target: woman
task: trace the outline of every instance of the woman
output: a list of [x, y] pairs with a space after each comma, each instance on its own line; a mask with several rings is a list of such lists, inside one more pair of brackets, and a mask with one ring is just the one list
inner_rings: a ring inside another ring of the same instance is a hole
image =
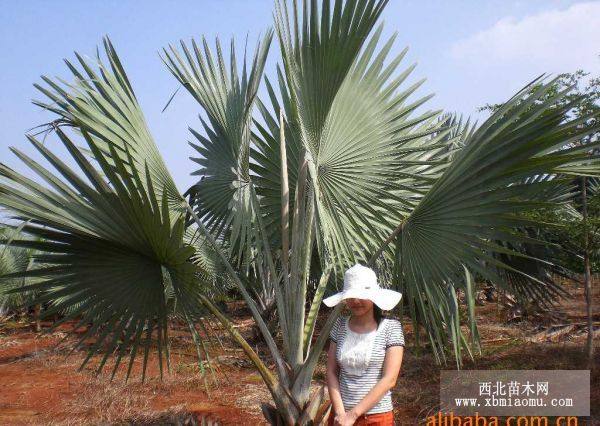
[[404, 338], [401, 324], [398, 320], [382, 318], [382, 310], [390, 310], [401, 300], [401, 293], [379, 287], [375, 272], [369, 268], [356, 264], [344, 274], [344, 290], [322, 301], [331, 308], [343, 300], [352, 313], [349, 317], [339, 317], [331, 330], [327, 364], [327, 382], [332, 408], [329, 417], [329, 426], [371, 425], [394, 425], [391, 389], [395, 386], [403, 357]]

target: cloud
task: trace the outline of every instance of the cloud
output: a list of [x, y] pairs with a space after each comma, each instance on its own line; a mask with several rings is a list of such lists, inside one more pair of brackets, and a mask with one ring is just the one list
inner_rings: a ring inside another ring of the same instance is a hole
[[491, 27], [453, 44], [449, 51], [450, 57], [465, 64], [491, 69], [518, 70], [527, 70], [541, 73], [546, 72], [556, 73], [563, 72], [570, 72], [581, 69], [597, 74], [600, 70], [600, 1], [575, 4], [564, 10], [551, 10], [519, 19], [512, 17], [503, 18]]

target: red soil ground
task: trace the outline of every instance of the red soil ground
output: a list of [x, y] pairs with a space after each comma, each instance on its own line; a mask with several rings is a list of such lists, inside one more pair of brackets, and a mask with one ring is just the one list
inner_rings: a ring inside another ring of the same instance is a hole
[[[193, 346], [186, 334], [174, 328], [171, 361], [171, 373], [160, 379], [157, 358], [151, 354], [146, 382], [140, 383], [141, 359], [137, 360], [130, 381], [125, 383], [122, 372], [110, 382], [110, 360], [104, 373], [95, 378], [95, 361], [81, 371], [77, 370], [86, 353], [78, 350], [66, 357], [76, 340], [67, 324], [51, 334], [34, 333], [32, 323], [8, 321], [0, 324], [0, 425], [148, 424], [191, 424], [192, 419], [214, 420], [223, 425], [264, 425], [259, 404], [270, 400], [269, 395], [260, 378], [231, 341], [224, 340], [225, 349], [214, 346], [212, 355], [220, 360], [216, 386], [208, 374], [208, 394], [200, 376]], [[585, 369], [585, 359], [582, 352], [585, 336], [580, 329], [557, 337], [540, 338], [538, 333], [550, 325], [537, 322], [506, 323], [507, 314], [493, 302], [477, 307], [484, 354], [473, 362], [465, 360], [465, 368], [480, 369]], [[454, 369], [453, 356], [445, 367], [436, 366], [426, 349], [415, 347], [410, 321], [406, 317], [403, 322], [407, 340], [401, 376], [393, 393], [397, 425], [425, 424], [427, 417], [438, 412], [439, 369]], [[564, 322], [577, 323], [585, 317], [581, 286], [568, 285], [574, 299], [563, 301], [556, 309]], [[600, 423], [600, 349], [598, 347], [592, 377], [592, 425]], [[235, 320], [241, 332], [249, 334], [252, 322], [243, 311], [238, 311]], [[324, 357], [314, 378], [318, 382], [324, 383]], [[597, 281], [594, 296], [596, 308], [600, 303], [600, 293]], [[600, 315], [594, 318], [600, 329]], [[261, 353], [265, 349], [257, 344], [257, 350]], [[66, 336], [62, 345], [55, 346]], [[536, 335], [538, 341], [529, 341]]]
[[231, 396], [244, 392], [244, 383], [255, 381], [253, 370], [247, 369], [220, 367], [228, 375], [229, 383], [220, 375], [220, 388], [209, 383], [210, 398], [203, 383], [196, 372], [197, 368], [191, 356], [172, 355], [173, 373], [165, 375], [161, 381], [155, 356], [149, 360], [148, 377], [144, 384], [140, 383], [141, 360], [137, 361], [131, 379], [126, 384], [121, 373], [110, 383], [109, 370], [96, 378], [92, 366], [78, 373], [77, 369], [84, 358], [84, 353], [77, 353], [66, 359], [66, 351], [54, 348], [63, 336], [61, 332], [42, 337], [22, 327], [3, 339], [0, 355], [0, 424], [81, 424], [101, 422], [137, 422], [145, 424], [172, 416], [181, 417], [188, 413], [217, 418], [225, 424], [259, 424], [263, 418], [255, 413], [250, 413], [232, 404]]

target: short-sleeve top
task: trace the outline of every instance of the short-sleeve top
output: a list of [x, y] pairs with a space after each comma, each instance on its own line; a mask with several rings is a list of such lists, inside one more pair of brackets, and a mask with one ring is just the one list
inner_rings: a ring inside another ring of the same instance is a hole
[[[330, 332], [330, 339], [336, 343], [336, 361], [340, 367], [339, 380], [341, 397], [345, 410], [349, 410], [358, 404], [368, 393], [382, 377], [385, 352], [390, 346], [404, 346], [404, 337], [401, 322], [395, 319], [383, 318], [374, 335], [370, 356], [367, 367], [361, 375], [353, 375], [349, 368], [345, 368], [342, 359], [342, 347], [346, 338], [361, 338], [361, 334], [350, 330], [348, 324], [349, 317], [339, 316]], [[373, 414], [387, 412], [393, 410], [391, 395], [391, 391], [388, 391], [377, 404], [370, 409], [366, 414]], [[364, 333], [366, 337], [371, 333]]]

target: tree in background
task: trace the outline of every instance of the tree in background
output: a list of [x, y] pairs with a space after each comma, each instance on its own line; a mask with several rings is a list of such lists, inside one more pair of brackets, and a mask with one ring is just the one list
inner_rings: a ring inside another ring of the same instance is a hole
[[[583, 70], [578, 70], [573, 73], [563, 73], [556, 76], [555, 80], [542, 99], [551, 99], [561, 92], [565, 95], [553, 100], [557, 107], [571, 106], [568, 113], [569, 118], [583, 120], [580, 124], [592, 128], [595, 122], [595, 118], [600, 108], [600, 76], [594, 77], [590, 77], [590, 73]], [[487, 104], [479, 108], [478, 111], [493, 113], [497, 111], [503, 104], [497, 103], [495, 104]], [[596, 136], [592, 133], [583, 137], [584, 141], [594, 139]]]
[[[574, 242], [580, 241], [579, 248], [583, 256], [583, 261], [585, 288], [585, 293], [588, 321], [587, 351], [588, 361], [588, 368], [592, 369], [594, 356], [593, 338], [594, 334], [593, 325], [592, 288], [592, 266], [593, 262], [600, 263], [600, 257], [598, 255], [600, 251], [600, 204], [599, 181], [595, 180], [588, 188], [588, 178], [584, 177], [581, 180], [581, 203], [579, 207], [581, 210], [581, 220], [572, 222], [572, 230], [571, 234]], [[597, 268], [595, 272], [600, 271]]]

